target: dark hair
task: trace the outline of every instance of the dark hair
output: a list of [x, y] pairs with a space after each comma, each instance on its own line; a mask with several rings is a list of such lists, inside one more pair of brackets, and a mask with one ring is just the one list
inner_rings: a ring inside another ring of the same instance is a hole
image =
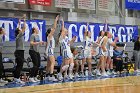
[[85, 30], [84, 35], [85, 33], [87, 37], [88, 34], [88, 31], [86, 32]]
[[138, 42], [140, 37], [140, 36], [138, 36], [137, 39]]
[[76, 48], [72, 47], [71, 48], [71, 52], [73, 53], [74, 52]]
[[35, 27], [33, 27], [32, 30], [32, 34], [35, 33]]
[[99, 34], [100, 37], [103, 31], [100, 31]]
[[60, 32], [58, 34], [57, 44], [59, 44], [59, 39], [61, 35], [62, 29], [60, 29]]
[[51, 31], [51, 28], [49, 28], [46, 32], [46, 40], [47, 42], [47, 38]]
[[15, 36], [16, 38], [19, 33], [20, 29], [18, 28], [16, 28], [15, 32]]
[[106, 32], [105, 31], [104, 36], [107, 36], [108, 34], [108, 32]]
[[2, 32], [3, 28], [1, 26], [0, 28], [0, 34], [2, 34]]
[[63, 29], [60, 29], [60, 33], [58, 35], [58, 39], [60, 37], [62, 30]]
[[114, 46], [113, 50], [117, 50], [115, 49], [119, 46], [115, 45], [117, 46]]
[[92, 32], [90, 30], [89, 32], [88, 30], [87, 35]]
[[2, 26], [1, 28], [0, 26], [0, 33], [3, 29]]

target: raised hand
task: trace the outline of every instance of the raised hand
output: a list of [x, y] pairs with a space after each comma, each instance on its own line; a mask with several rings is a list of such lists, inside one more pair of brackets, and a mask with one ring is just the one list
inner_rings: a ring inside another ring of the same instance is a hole
[[105, 24], [107, 24], [107, 18], [105, 18]]
[[21, 23], [21, 19], [18, 19], [18, 23], [20, 24]]
[[57, 22], [59, 19], [59, 15], [57, 15], [55, 19]]
[[87, 33], [86, 32], [88, 31], [88, 27], [89, 23], [87, 22], [85, 33], [86, 36]]
[[77, 37], [75, 36], [71, 39], [74, 41], [75, 41]]
[[62, 29], [64, 29], [64, 21], [62, 16], [60, 19], [62, 22]]
[[105, 31], [107, 31], [107, 19], [105, 19]]
[[27, 18], [26, 17], [26, 14], [23, 14], [23, 19]]

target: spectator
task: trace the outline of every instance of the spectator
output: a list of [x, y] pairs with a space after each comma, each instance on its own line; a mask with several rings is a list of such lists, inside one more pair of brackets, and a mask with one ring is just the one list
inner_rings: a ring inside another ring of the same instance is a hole
[[115, 71], [118, 72], [119, 70], [120, 74], [123, 69], [122, 67], [123, 65], [123, 61], [122, 56], [124, 51], [120, 51], [118, 46], [116, 46], [114, 47], [113, 56], [113, 61], [115, 65]]
[[134, 50], [135, 64], [135, 68], [136, 72], [140, 72], [140, 35], [135, 42], [134, 45]]

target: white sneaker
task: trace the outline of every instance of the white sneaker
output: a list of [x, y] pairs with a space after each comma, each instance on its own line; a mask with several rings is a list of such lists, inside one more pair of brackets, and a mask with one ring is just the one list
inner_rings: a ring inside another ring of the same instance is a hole
[[53, 75], [51, 78], [50, 76], [48, 80], [51, 81], [55, 82], [58, 81]]
[[103, 76], [107, 77], [108, 76], [106, 72], [103, 72], [102, 75]]
[[80, 77], [87, 77], [83, 74], [85, 73], [81, 73]]
[[88, 76], [92, 76], [93, 77], [94, 76], [93, 73], [88, 73]]
[[78, 78], [80, 77], [78, 73], [75, 73], [75, 77], [79, 77]]
[[38, 82], [40, 82], [39, 78], [38, 80], [37, 77], [34, 77], [34, 80]]
[[95, 73], [96, 75], [97, 70], [98, 69], [96, 69], [92, 71], [94, 75]]
[[96, 74], [97, 76], [101, 76], [101, 74], [99, 70], [96, 70]]
[[26, 83], [20, 80], [21, 79], [14, 78], [14, 82], [24, 84]]
[[46, 77], [45, 76], [44, 80], [49, 80], [49, 78], [50, 76]]
[[115, 75], [118, 74], [114, 71], [111, 72]]
[[34, 78], [29, 78], [29, 82], [33, 82], [34, 83], [38, 81], [34, 80]]
[[58, 73], [57, 76], [58, 80], [62, 80], [63, 78], [61, 73]]
[[66, 75], [64, 75], [64, 79], [69, 79], [69, 77], [66, 73]]
[[0, 83], [7, 83], [9, 82], [2, 79], [0, 79]]
[[108, 70], [106, 74], [108, 75], [111, 75], [111, 72], [109, 71]]
[[138, 73], [140, 73], [140, 70], [138, 69], [135, 71]]
[[69, 78], [72, 79], [75, 77], [71, 74], [69, 74]]

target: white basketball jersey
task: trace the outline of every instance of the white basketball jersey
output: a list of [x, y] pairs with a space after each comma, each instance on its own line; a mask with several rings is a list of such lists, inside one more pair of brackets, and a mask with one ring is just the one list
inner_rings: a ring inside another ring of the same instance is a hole
[[55, 40], [53, 36], [51, 37], [53, 38], [48, 38], [47, 36], [47, 48], [55, 48]]
[[107, 44], [107, 49], [112, 50], [113, 50], [113, 46], [109, 45], [113, 42], [111, 38], [109, 38]]
[[64, 38], [60, 36], [59, 41], [61, 45], [61, 49], [69, 49], [70, 51], [70, 46], [69, 41], [70, 41], [68, 37], [66, 36], [64, 37], [66, 38]]
[[87, 37], [84, 39], [84, 49], [90, 49], [92, 44], [92, 42], [91, 38]]
[[113, 46], [109, 44], [111, 44], [113, 42], [111, 38], [109, 38], [107, 44], [107, 48], [109, 52], [110, 56], [113, 56]]
[[103, 36], [100, 40], [99, 45], [101, 46], [103, 44], [104, 38]]

